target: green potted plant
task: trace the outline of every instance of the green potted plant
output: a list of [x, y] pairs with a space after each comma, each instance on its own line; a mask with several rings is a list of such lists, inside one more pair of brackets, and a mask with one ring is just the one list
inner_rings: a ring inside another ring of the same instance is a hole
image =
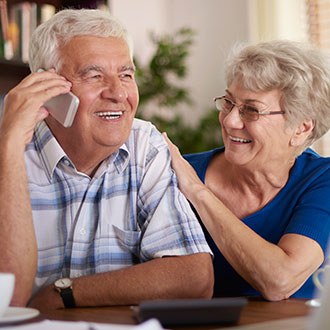
[[170, 111], [174, 109], [176, 105], [183, 102], [193, 106], [188, 89], [181, 85], [177, 85], [172, 81], [183, 79], [187, 73], [186, 59], [190, 53], [190, 47], [193, 43], [194, 31], [188, 28], [181, 28], [172, 35], [167, 34], [158, 37], [151, 33], [151, 39], [155, 47], [155, 51], [148, 64], [144, 66], [140, 65], [139, 61], [135, 57], [135, 63], [137, 67], [136, 79], [139, 87], [140, 97], [140, 105], [138, 110], [137, 117], [151, 121], [161, 132], [166, 131], [169, 137], [179, 148], [182, 153], [187, 153], [198, 152], [208, 150], [222, 145], [221, 133], [218, 118], [218, 111], [214, 108], [208, 109], [200, 119], [197, 125], [193, 126], [185, 123], [182, 114], [171, 111], [176, 114], [172, 116], [158, 114], [146, 115], [144, 110], [148, 103], [151, 102], [165, 111]]

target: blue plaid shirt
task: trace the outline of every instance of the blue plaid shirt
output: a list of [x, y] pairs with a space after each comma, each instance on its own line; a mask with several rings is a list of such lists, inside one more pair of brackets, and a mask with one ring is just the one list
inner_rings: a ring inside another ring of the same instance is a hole
[[44, 121], [37, 125], [33, 139], [26, 149], [25, 155], [34, 223], [38, 248], [38, 268], [33, 293], [61, 277], [67, 276], [72, 278], [90, 274], [115, 270], [164, 256], [186, 255], [201, 252], [211, 253], [199, 224], [188, 203], [177, 187], [176, 177], [170, 166], [170, 157], [167, 145], [160, 133], [150, 123], [135, 119], [128, 141], [117, 151], [102, 162], [92, 178], [85, 174], [77, 171], [52, 134]]

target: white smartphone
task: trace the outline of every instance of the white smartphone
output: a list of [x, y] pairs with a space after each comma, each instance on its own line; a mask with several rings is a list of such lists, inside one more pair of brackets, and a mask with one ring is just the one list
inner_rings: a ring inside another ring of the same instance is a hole
[[59, 95], [47, 101], [44, 105], [53, 117], [65, 127], [70, 127], [72, 124], [77, 110], [79, 105], [79, 101], [78, 97], [71, 92]]
[[[65, 127], [70, 127], [72, 124], [79, 105], [79, 98], [71, 92], [65, 94], [61, 94], [47, 101], [44, 105], [52, 116]], [[38, 72], [44, 71], [43, 69], [39, 69]]]

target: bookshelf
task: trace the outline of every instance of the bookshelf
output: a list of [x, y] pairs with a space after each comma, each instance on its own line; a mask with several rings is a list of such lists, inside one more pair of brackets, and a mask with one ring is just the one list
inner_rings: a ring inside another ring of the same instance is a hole
[[[28, 64], [21, 61], [17, 59], [10, 60], [0, 57], [0, 95], [5, 94], [18, 83], [26, 76], [30, 73]], [[101, 4], [108, 4], [108, 1], [94, 0], [53, 0], [36, 0], [32, 1], [26, 1], [36, 3], [39, 5], [48, 4], [54, 6], [56, 11], [63, 8], [97, 8]], [[7, 0], [8, 11], [12, 6], [14, 6], [25, 1], [21, 0]]]
[[24, 63], [18, 61], [12, 60], [9, 61], [2, 58], [0, 58], [0, 94], [3, 94], [7, 92], [26, 76], [30, 73], [30, 71], [28, 65]]
[[[35, 2], [39, 4], [51, 4], [55, 6], [57, 8], [59, 8], [61, 4], [61, 1], [59, 0], [35, 0], [30, 2]], [[22, 0], [7, 0], [8, 7], [12, 6], [11, 5], [23, 2]], [[69, 2], [68, 0], [67, 2]]]

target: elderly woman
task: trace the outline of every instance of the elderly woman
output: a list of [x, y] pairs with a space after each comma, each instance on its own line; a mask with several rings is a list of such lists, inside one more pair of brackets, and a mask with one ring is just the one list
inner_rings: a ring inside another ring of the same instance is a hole
[[187, 155], [184, 160], [175, 146], [167, 139], [172, 155], [172, 164], [177, 174], [180, 188], [194, 207], [200, 218], [209, 243], [214, 253], [215, 288], [214, 295], [249, 295], [260, 294], [266, 299], [275, 301], [291, 297], [312, 297], [314, 288], [311, 275], [323, 262], [330, 230], [330, 159], [321, 157], [308, 147], [330, 128], [330, 64], [328, 56], [297, 43], [286, 41], [273, 41], [245, 47], [231, 54], [226, 71], [227, 88], [224, 96], [216, 97], [215, 104], [220, 113], [219, 118], [222, 129], [224, 147], [198, 154]]

